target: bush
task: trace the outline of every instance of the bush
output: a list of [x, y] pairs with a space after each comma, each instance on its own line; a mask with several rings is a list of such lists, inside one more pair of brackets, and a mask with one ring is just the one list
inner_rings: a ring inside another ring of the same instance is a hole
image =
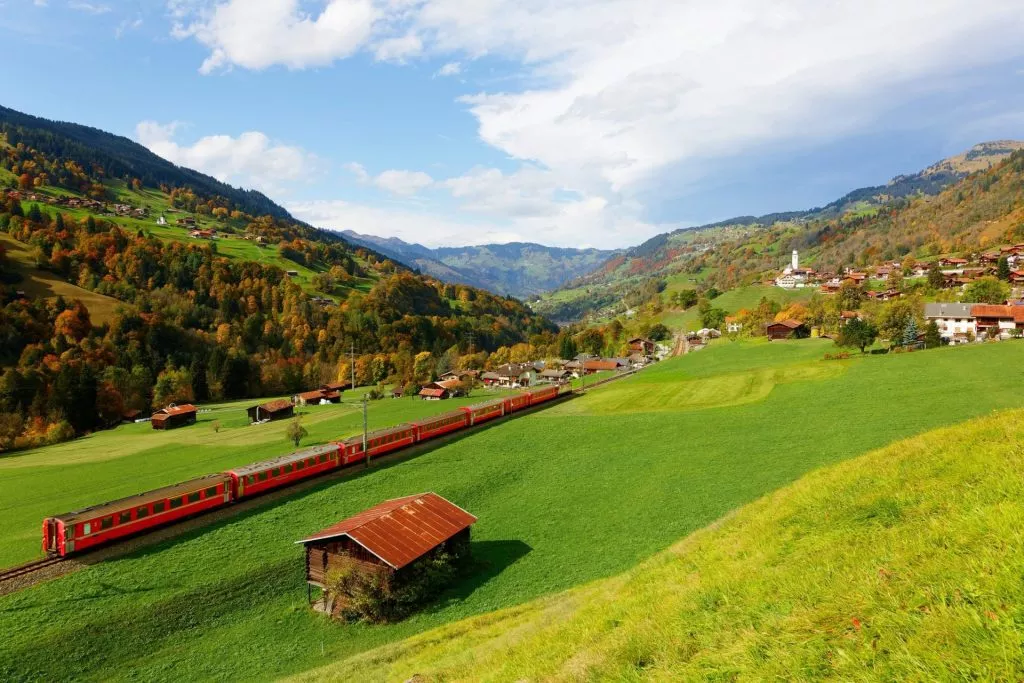
[[447, 549], [439, 549], [423, 557], [396, 574], [368, 571], [357, 561], [343, 557], [339, 567], [328, 572], [326, 584], [336, 602], [335, 615], [347, 621], [365, 621], [373, 623], [381, 623], [399, 620], [411, 614], [414, 609], [435, 595], [455, 578], [463, 561], [468, 555], [468, 543], [453, 544]]
[[420, 388], [415, 382], [409, 382], [404, 385], [403, 391], [403, 395], [407, 397], [414, 397], [418, 395]]
[[72, 426], [65, 420], [49, 425], [46, 431], [45, 440], [47, 444], [55, 444], [70, 440], [75, 437], [75, 432]]

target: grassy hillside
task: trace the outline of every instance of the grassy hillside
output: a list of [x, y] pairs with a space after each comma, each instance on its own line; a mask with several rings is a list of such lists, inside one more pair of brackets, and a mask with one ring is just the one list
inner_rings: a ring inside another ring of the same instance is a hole
[[[731, 511], [789, 483], [812, 470], [946, 424], [1021, 405], [1018, 344], [1008, 343], [828, 362], [819, 359], [833, 347], [820, 339], [788, 343], [721, 342], [702, 352], [664, 362], [638, 376], [602, 387], [586, 397], [467, 436], [412, 460], [321, 486], [114, 561], [0, 599], [0, 678], [84, 679], [165, 678], [205, 679], [240, 676], [263, 679], [304, 671], [468, 617], [511, 606], [623, 572]], [[384, 499], [427, 490], [435, 491], [480, 516], [474, 531], [474, 567], [431, 606], [402, 623], [376, 627], [334, 624], [307, 609], [301, 550], [292, 543], [308, 533]], [[649, 395], [686, 397], [689, 388], [710, 398], [702, 402], [642, 400]], [[720, 389], [706, 391], [709, 380], [735, 392], [723, 398]], [[945, 391], [951, 376], [959, 378], [956, 392]]]
[[811, 474], [689, 537], [629, 573], [543, 600], [428, 632], [421, 636], [310, 672], [298, 680], [404, 680], [417, 673], [425, 680], [738, 680], [1016, 680], [1024, 669], [1020, 607], [1024, 553], [1020, 530], [1024, 517], [1024, 454], [1017, 445], [1024, 436], [1024, 411], [1017, 410], [928, 433]]
[[[45, 516], [65, 512], [239, 465], [279, 456], [295, 449], [285, 436], [287, 421], [250, 426], [246, 412], [253, 399], [204, 406], [196, 425], [169, 431], [153, 430], [149, 423], [123, 425], [69, 442], [0, 457], [0, 515], [5, 519], [5, 531], [0, 537], [0, 568], [40, 556], [39, 524]], [[302, 445], [313, 445], [362, 433], [361, 408], [350, 403], [325, 406], [306, 406], [296, 410], [309, 434]], [[425, 401], [407, 398], [370, 403], [367, 420], [370, 430], [428, 416], [485, 399], [496, 394], [479, 392], [476, 396], [445, 401]], [[214, 421], [220, 424], [219, 432], [212, 429]]]
[[[712, 301], [713, 306], [725, 310], [731, 314], [743, 309], [754, 309], [763, 296], [784, 305], [810, 299], [813, 289], [798, 289], [788, 290], [760, 285], [751, 285], [730, 290]], [[701, 328], [697, 307], [694, 306], [684, 311], [664, 311], [656, 319], [673, 329], [682, 330], [693, 330]]]
[[47, 299], [61, 296], [68, 300], [79, 299], [87, 306], [93, 323], [100, 324], [112, 321], [117, 306], [126, 306], [126, 304], [110, 297], [75, 286], [50, 272], [35, 268], [28, 246], [12, 238], [5, 233], [0, 232], [0, 243], [6, 250], [7, 255], [24, 279], [16, 285], [16, 289], [24, 291], [26, 296], [31, 299], [43, 298]]

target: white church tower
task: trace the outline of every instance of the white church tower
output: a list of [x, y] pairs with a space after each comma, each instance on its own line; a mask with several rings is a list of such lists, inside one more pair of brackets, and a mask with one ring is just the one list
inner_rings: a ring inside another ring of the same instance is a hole
[[791, 268], [793, 272], [799, 269], [799, 264], [798, 251], [793, 249], [792, 255]]

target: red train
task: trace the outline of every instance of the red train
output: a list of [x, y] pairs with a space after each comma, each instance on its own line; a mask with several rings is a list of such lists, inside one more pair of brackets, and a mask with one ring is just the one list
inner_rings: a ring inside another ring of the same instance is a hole
[[251, 464], [76, 511], [47, 518], [43, 523], [43, 550], [50, 554], [65, 556], [188, 517], [275, 489], [287, 486], [297, 481], [361, 462], [368, 456], [372, 458], [513, 413], [552, 400], [569, 388], [549, 386], [483, 402], [431, 417], [375, 431], [367, 434], [367, 454], [363, 453], [363, 435], [300, 450], [271, 460]]

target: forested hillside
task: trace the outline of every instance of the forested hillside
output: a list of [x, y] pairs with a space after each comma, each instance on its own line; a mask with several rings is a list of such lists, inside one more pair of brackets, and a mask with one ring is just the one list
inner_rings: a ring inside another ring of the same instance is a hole
[[[57, 441], [117, 422], [128, 409], [146, 411], [168, 403], [285, 394], [349, 376], [348, 354], [354, 345], [358, 384], [428, 377], [462, 354], [464, 364], [485, 364], [488, 352], [521, 345], [535, 348], [557, 344], [557, 328], [516, 300], [464, 285], [452, 285], [413, 273], [369, 249], [353, 247], [340, 237], [296, 222], [286, 215], [259, 214], [259, 203], [247, 201], [248, 194], [204, 194], [227, 186], [191, 183], [189, 170], [135, 164], [135, 157], [119, 158], [116, 147], [93, 148], [47, 130], [32, 130], [6, 123], [0, 130], [0, 228], [18, 247], [19, 262], [0, 248], [0, 363], [6, 368], [0, 378], [0, 450]], [[82, 301], [64, 296], [40, 297], [19, 286], [27, 267], [39, 268], [80, 291], [104, 295], [122, 303], [100, 323]], [[102, 140], [108, 134], [84, 128]]]

